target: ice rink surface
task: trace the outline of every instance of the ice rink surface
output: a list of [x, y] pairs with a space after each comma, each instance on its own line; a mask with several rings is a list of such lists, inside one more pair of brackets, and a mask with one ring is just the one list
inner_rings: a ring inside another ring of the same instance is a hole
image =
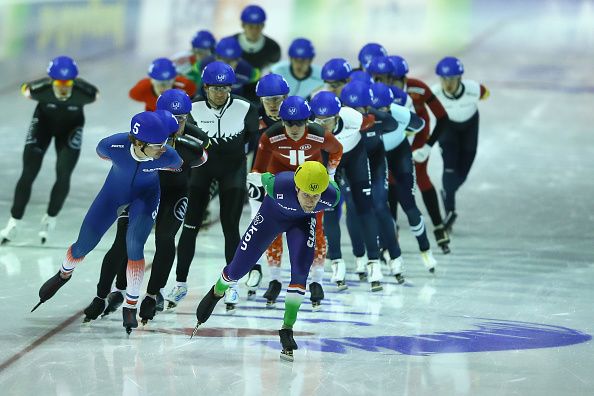
[[[433, 245], [439, 266], [432, 276], [421, 265], [417, 245], [402, 214], [399, 224], [407, 282], [401, 286], [386, 274], [384, 291], [372, 294], [357, 278], [346, 232], [342, 239], [349, 291], [339, 293], [331, 282], [329, 262], [324, 285], [326, 295], [321, 312], [312, 312], [307, 292], [294, 329], [298, 347], [293, 364], [280, 361], [278, 329], [282, 325], [284, 289], [275, 310], [265, 309], [262, 294], [268, 283], [267, 268], [257, 301], [247, 301], [243, 282], [236, 316], [226, 316], [223, 302], [193, 340], [188, 338], [195, 323], [195, 306], [218, 278], [224, 262], [220, 224], [200, 233], [189, 281], [189, 294], [175, 311], [162, 313], [128, 337], [122, 327], [121, 312], [82, 326], [82, 310], [92, 301], [103, 255], [113, 242], [114, 228], [77, 268], [71, 282], [33, 314], [29, 312], [38, 300], [38, 288], [57, 271], [110, 167], [93, 150], [101, 137], [129, 130], [129, 119], [144, 107], [128, 98], [127, 91], [140, 79], [153, 59], [185, 50], [194, 31], [208, 28], [219, 38], [237, 32], [244, 1], [7, 1], [0, 4], [0, 135], [4, 139], [0, 157], [0, 227], [9, 219], [15, 183], [20, 175], [23, 144], [35, 103], [21, 96], [20, 84], [42, 76], [51, 57], [67, 54], [79, 62], [80, 76], [100, 87], [101, 99], [86, 108], [83, 152], [73, 176], [71, 192], [50, 240], [42, 247], [36, 234], [54, 181], [55, 152], [49, 149], [16, 241], [0, 248], [0, 395], [331, 395], [594, 395], [594, 351], [591, 335], [594, 331], [594, 132], [594, 76], [594, 2], [585, 0], [475, 0], [262, 1], [269, 16], [264, 32], [278, 41], [285, 56], [292, 38], [309, 37], [317, 47], [317, 65], [340, 55], [355, 64], [358, 51], [366, 42], [378, 42], [410, 61], [410, 75], [432, 84], [438, 81], [433, 72], [438, 59], [450, 55], [459, 57], [467, 68], [464, 77], [487, 85], [492, 95], [480, 104], [479, 151], [469, 177], [458, 194], [458, 218], [452, 237], [451, 254], [445, 256]], [[441, 183], [441, 159], [437, 147], [430, 158], [430, 175], [438, 190]], [[150, 264], [155, 242], [151, 236], [144, 250]], [[241, 221], [242, 233], [250, 219], [247, 205]], [[284, 263], [285, 291], [290, 272]], [[166, 290], [175, 285], [172, 273]]]

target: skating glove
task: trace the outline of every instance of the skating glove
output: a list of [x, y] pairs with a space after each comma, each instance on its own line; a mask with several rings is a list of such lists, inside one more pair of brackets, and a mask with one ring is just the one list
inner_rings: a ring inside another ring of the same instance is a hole
[[261, 177], [261, 173], [256, 172], [252, 172], [247, 175], [247, 181], [248, 195], [250, 199], [255, 199], [261, 202], [265, 195], [265, 191], [263, 186]]
[[421, 148], [413, 151], [412, 154], [414, 161], [420, 163], [425, 162], [428, 158], [432, 147], [430, 145], [426, 144]]

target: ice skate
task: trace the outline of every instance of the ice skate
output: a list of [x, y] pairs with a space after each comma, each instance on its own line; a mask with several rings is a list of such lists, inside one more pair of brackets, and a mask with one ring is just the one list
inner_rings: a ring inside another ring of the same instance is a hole
[[71, 279], [71, 276], [65, 279], [61, 277], [61, 273], [59, 270], [58, 273], [45, 282], [40, 289], [39, 292], [40, 302], [30, 311], [32, 312], [38, 308], [41, 304], [53, 297], [58, 290], [67, 282]]
[[177, 307], [182, 299], [186, 296], [187, 292], [187, 287], [181, 286], [175, 286], [165, 299], [169, 302], [168, 303], [167, 310], [172, 309]]
[[272, 280], [269, 284], [267, 291], [262, 296], [267, 299], [266, 308], [270, 309], [275, 308], [276, 304], [276, 300], [281, 291], [282, 285], [278, 280]]
[[365, 255], [360, 257], [356, 257], [356, 268], [355, 272], [358, 274], [360, 282], [366, 280], [367, 276], [367, 270], [366, 265], [368, 260], [366, 256]]
[[370, 260], [367, 264], [368, 276], [368, 280], [371, 284], [371, 291], [374, 292], [383, 290], [383, 286], [381, 285], [380, 280], [383, 279], [383, 275], [381, 271], [381, 265], [379, 260]]
[[96, 320], [104, 311], [107, 305], [107, 301], [96, 296], [91, 303], [83, 312], [85, 314], [85, 318], [83, 319], [83, 323], [88, 323], [93, 320]]
[[223, 295], [219, 296], [215, 295], [215, 286], [212, 286], [208, 293], [203, 297], [196, 310], [197, 324], [192, 333], [191, 338], [195, 335], [200, 325], [206, 322], [211, 315], [216, 305]]
[[133, 328], [137, 328], [138, 326], [138, 322], [136, 316], [137, 312], [136, 308], [123, 307], [122, 311], [123, 313], [123, 327], [125, 327], [126, 332], [129, 336], [131, 333]]
[[226, 305], [226, 314], [231, 315], [236, 313], [235, 307], [239, 301], [239, 297], [238, 284], [236, 283], [229, 287], [225, 293], [225, 297], [224, 301]]
[[164, 311], [164, 297], [161, 289], [157, 294], [156, 297], [156, 304], [155, 309], [156, 307], [156, 312], [160, 312]]
[[312, 303], [312, 312], [317, 312], [322, 310], [321, 302], [324, 298], [324, 292], [321, 284], [316, 282], [312, 282], [309, 286], [310, 294], [310, 299]]
[[124, 291], [116, 290], [111, 292], [107, 297], [107, 306], [103, 312], [102, 317], [106, 316], [114, 312], [121, 306], [124, 301]]
[[395, 277], [398, 283], [401, 284], [405, 282], [404, 276], [403, 275], [404, 269], [402, 257], [400, 255], [400, 257], [393, 259], [390, 260], [389, 264], [391, 272]]
[[262, 280], [262, 275], [260, 271], [256, 270], [251, 270], [249, 274], [248, 280], [246, 281], [246, 285], [248, 288], [248, 300], [254, 300], [256, 297], [256, 292], [260, 285]]
[[422, 252], [421, 253], [422, 257], [421, 258], [425, 267], [429, 270], [430, 273], [434, 273], [437, 262], [434, 257], [432, 252], [429, 248], [429, 250]]
[[434, 233], [438, 246], [440, 246], [444, 254], [446, 254], [450, 253], [449, 242], [450, 244], [450, 239], [448, 233], [443, 224], [441, 224], [434, 229]]
[[282, 349], [280, 356], [281, 359], [292, 362], [294, 361], [293, 350], [297, 350], [298, 347], [293, 337], [293, 329], [280, 329], [279, 333]]
[[338, 291], [340, 291], [348, 289], [348, 286], [345, 281], [346, 271], [346, 266], [344, 260], [340, 259], [334, 259], [331, 263], [333, 273], [331, 281], [336, 283]]
[[445, 229], [447, 233], [451, 233], [452, 232], [452, 228], [457, 218], [457, 213], [454, 211], [448, 211], [444, 219], [443, 224]]
[[56, 216], [52, 217], [46, 214], [42, 217], [41, 224], [41, 230], [38, 235], [41, 239], [41, 245], [45, 244], [48, 238], [50, 233], [55, 229], [56, 223]]
[[143, 326], [147, 324], [149, 320], [153, 320], [153, 319], [156, 314], [156, 299], [151, 297], [147, 295], [144, 298], [140, 306], [139, 315], [141, 319], [141, 322]]
[[6, 227], [4, 229], [0, 230], [0, 233], [1, 245], [5, 245], [11, 241], [16, 237], [17, 233], [17, 227], [20, 220], [11, 217], [8, 222]]

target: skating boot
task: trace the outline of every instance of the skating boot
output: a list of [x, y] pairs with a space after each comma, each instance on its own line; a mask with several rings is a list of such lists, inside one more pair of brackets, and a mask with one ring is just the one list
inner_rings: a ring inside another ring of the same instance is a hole
[[309, 286], [310, 294], [310, 299], [312, 302], [312, 312], [317, 312], [322, 309], [321, 302], [324, 298], [324, 292], [321, 284], [316, 282], [312, 282]]
[[56, 216], [52, 217], [46, 214], [42, 217], [41, 224], [41, 230], [38, 235], [41, 239], [41, 244], [45, 244], [48, 238], [50, 233], [55, 229], [56, 223]]
[[294, 360], [293, 354], [293, 350], [297, 350], [298, 347], [293, 337], [293, 329], [280, 329], [279, 332], [280, 339], [283, 350], [281, 351], [280, 358], [287, 361], [293, 362]]
[[39, 292], [40, 302], [30, 311], [32, 312], [43, 303], [53, 297], [58, 290], [67, 282], [72, 278], [70, 277], [65, 279], [60, 276], [62, 272], [58, 271], [58, 273], [45, 282], [40, 289]]
[[452, 232], [452, 228], [457, 218], [457, 213], [454, 211], [448, 211], [444, 219], [443, 223], [444, 227], [448, 234]]
[[443, 253], [446, 254], [450, 253], [449, 242], [450, 244], [450, 239], [448, 233], [445, 228], [446, 227], [442, 224], [441, 224], [434, 229], [434, 233], [437, 243], [442, 249]]
[[162, 289], [157, 293], [156, 298], [156, 304], [155, 309], [156, 307], [156, 312], [160, 312], [164, 311], [164, 298]]
[[197, 331], [199, 326], [207, 321], [211, 315], [216, 305], [223, 296], [224, 295], [216, 296], [214, 291], [215, 287], [214, 285], [210, 290], [203, 298], [199, 304], [196, 310], [197, 324], [192, 333], [191, 338], [195, 335]]
[[156, 299], [151, 297], [147, 295], [144, 298], [140, 306], [139, 316], [141, 317], [141, 322], [143, 326], [147, 324], [149, 320], [153, 320], [156, 313]]
[[383, 275], [381, 271], [381, 265], [379, 260], [371, 260], [367, 263], [368, 275], [368, 280], [371, 284], [371, 291], [374, 292], [383, 290], [383, 286], [381, 285], [380, 280], [383, 279]]
[[114, 312], [121, 306], [124, 301], [124, 291], [119, 290], [111, 291], [107, 298], [107, 306], [103, 312], [102, 317], [106, 316]]
[[355, 271], [359, 276], [360, 281], [362, 281], [366, 280], [367, 276], [367, 269], [366, 267], [368, 259], [365, 255], [360, 257], [356, 257], [356, 271]]
[[248, 300], [254, 300], [256, 297], [256, 292], [260, 285], [262, 280], [262, 275], [260, 271], [256, 270], [251, 270], [249, 274], [248, 280], [246, 281], [246, 285], [248, 288]]
[[83, 319], [83, 323], [88, 323], [93, 320], [97, 319], [104, 311], [107, 305], [107, 301], [96, 296], [91, 303], [83, 312], [85, 314], [85, 318]]
[[16, 219], [11, 217], [8, 222], [6, 227], [0, 231], [1, 246], [2, 245], [4, 245], [8, 243], [16, 237], [17, 233], [17, 227], [20, 221]]
[[434, 273], [437, 262], [434, 257], [431, 250], [429, 248], [429, 250], [422, 252], [421, 253], [422, 257], [421, 258], [425, 267], [429, 270], [430, 273]]
[[391, 272], [395, 277], [398, 283], [401, 284], [405, 282], [405, 280], [403, 274], [404, 271], [403, 260], [401, 256], [400, 257], [393, 259], [390, 260], [389, 264], [391, 271]]
[[184, 286], [175, 286], [172, 290], [167, 296], [166, 299], [168, 303], [167, 309], [172, 309], [177, 307], [182, 299], [186, 296], [188, 288]]
[[331, 281], [337, 283], [337, 290], [340, 291], [348, 289], [348, 286], [345, 281], [346, 271], [346, 266], [344, 260], [340, 259], [334, 259], [331, 263], [333, 273]]
[[236, 283], [229, 287], [225, 293], [225, 297], [224, 301], [226, 305], [226, 314], [231, 315], [236, 313], [235, 307], [239, 301], [239, 297], [238, 284]]
[[282, 285], [278, 280], [274, 280], [270, 281], [269, 286], [267, 290], [263, 295], [263, 297], [267, 299], [266, 308], [271, 308], [269, 309], [275, 308], [276, 304], [276, 300], [281, 291]]
[[127, 334], [130, 335], [132, 331], [133, 328], [137, 328], [138, 326], [138, 322], [136, 317], [137, 313], [137, 309], [134, 307], [135, 308], [130, 308], [125, 306], [122, 310], [123, 314], [123, 327], [125, 327], [126, 331]]

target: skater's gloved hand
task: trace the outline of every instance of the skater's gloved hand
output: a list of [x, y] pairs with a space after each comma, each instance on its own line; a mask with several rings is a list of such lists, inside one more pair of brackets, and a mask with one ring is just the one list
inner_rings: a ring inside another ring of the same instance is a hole
[[247, 181], [248, 195], [250, 199], [255, 199], [260, 201], [264, 198], [265, 192], [262, 182], [261, 177], [261, 173], [256, 172], [252, 172], [247, 175]]
[[412, 154], [414, 161], [420, 163], [425, 162], [428, 158], [432, 147], [430, 145], [426, 144], [421, 148], [413, 151]]

